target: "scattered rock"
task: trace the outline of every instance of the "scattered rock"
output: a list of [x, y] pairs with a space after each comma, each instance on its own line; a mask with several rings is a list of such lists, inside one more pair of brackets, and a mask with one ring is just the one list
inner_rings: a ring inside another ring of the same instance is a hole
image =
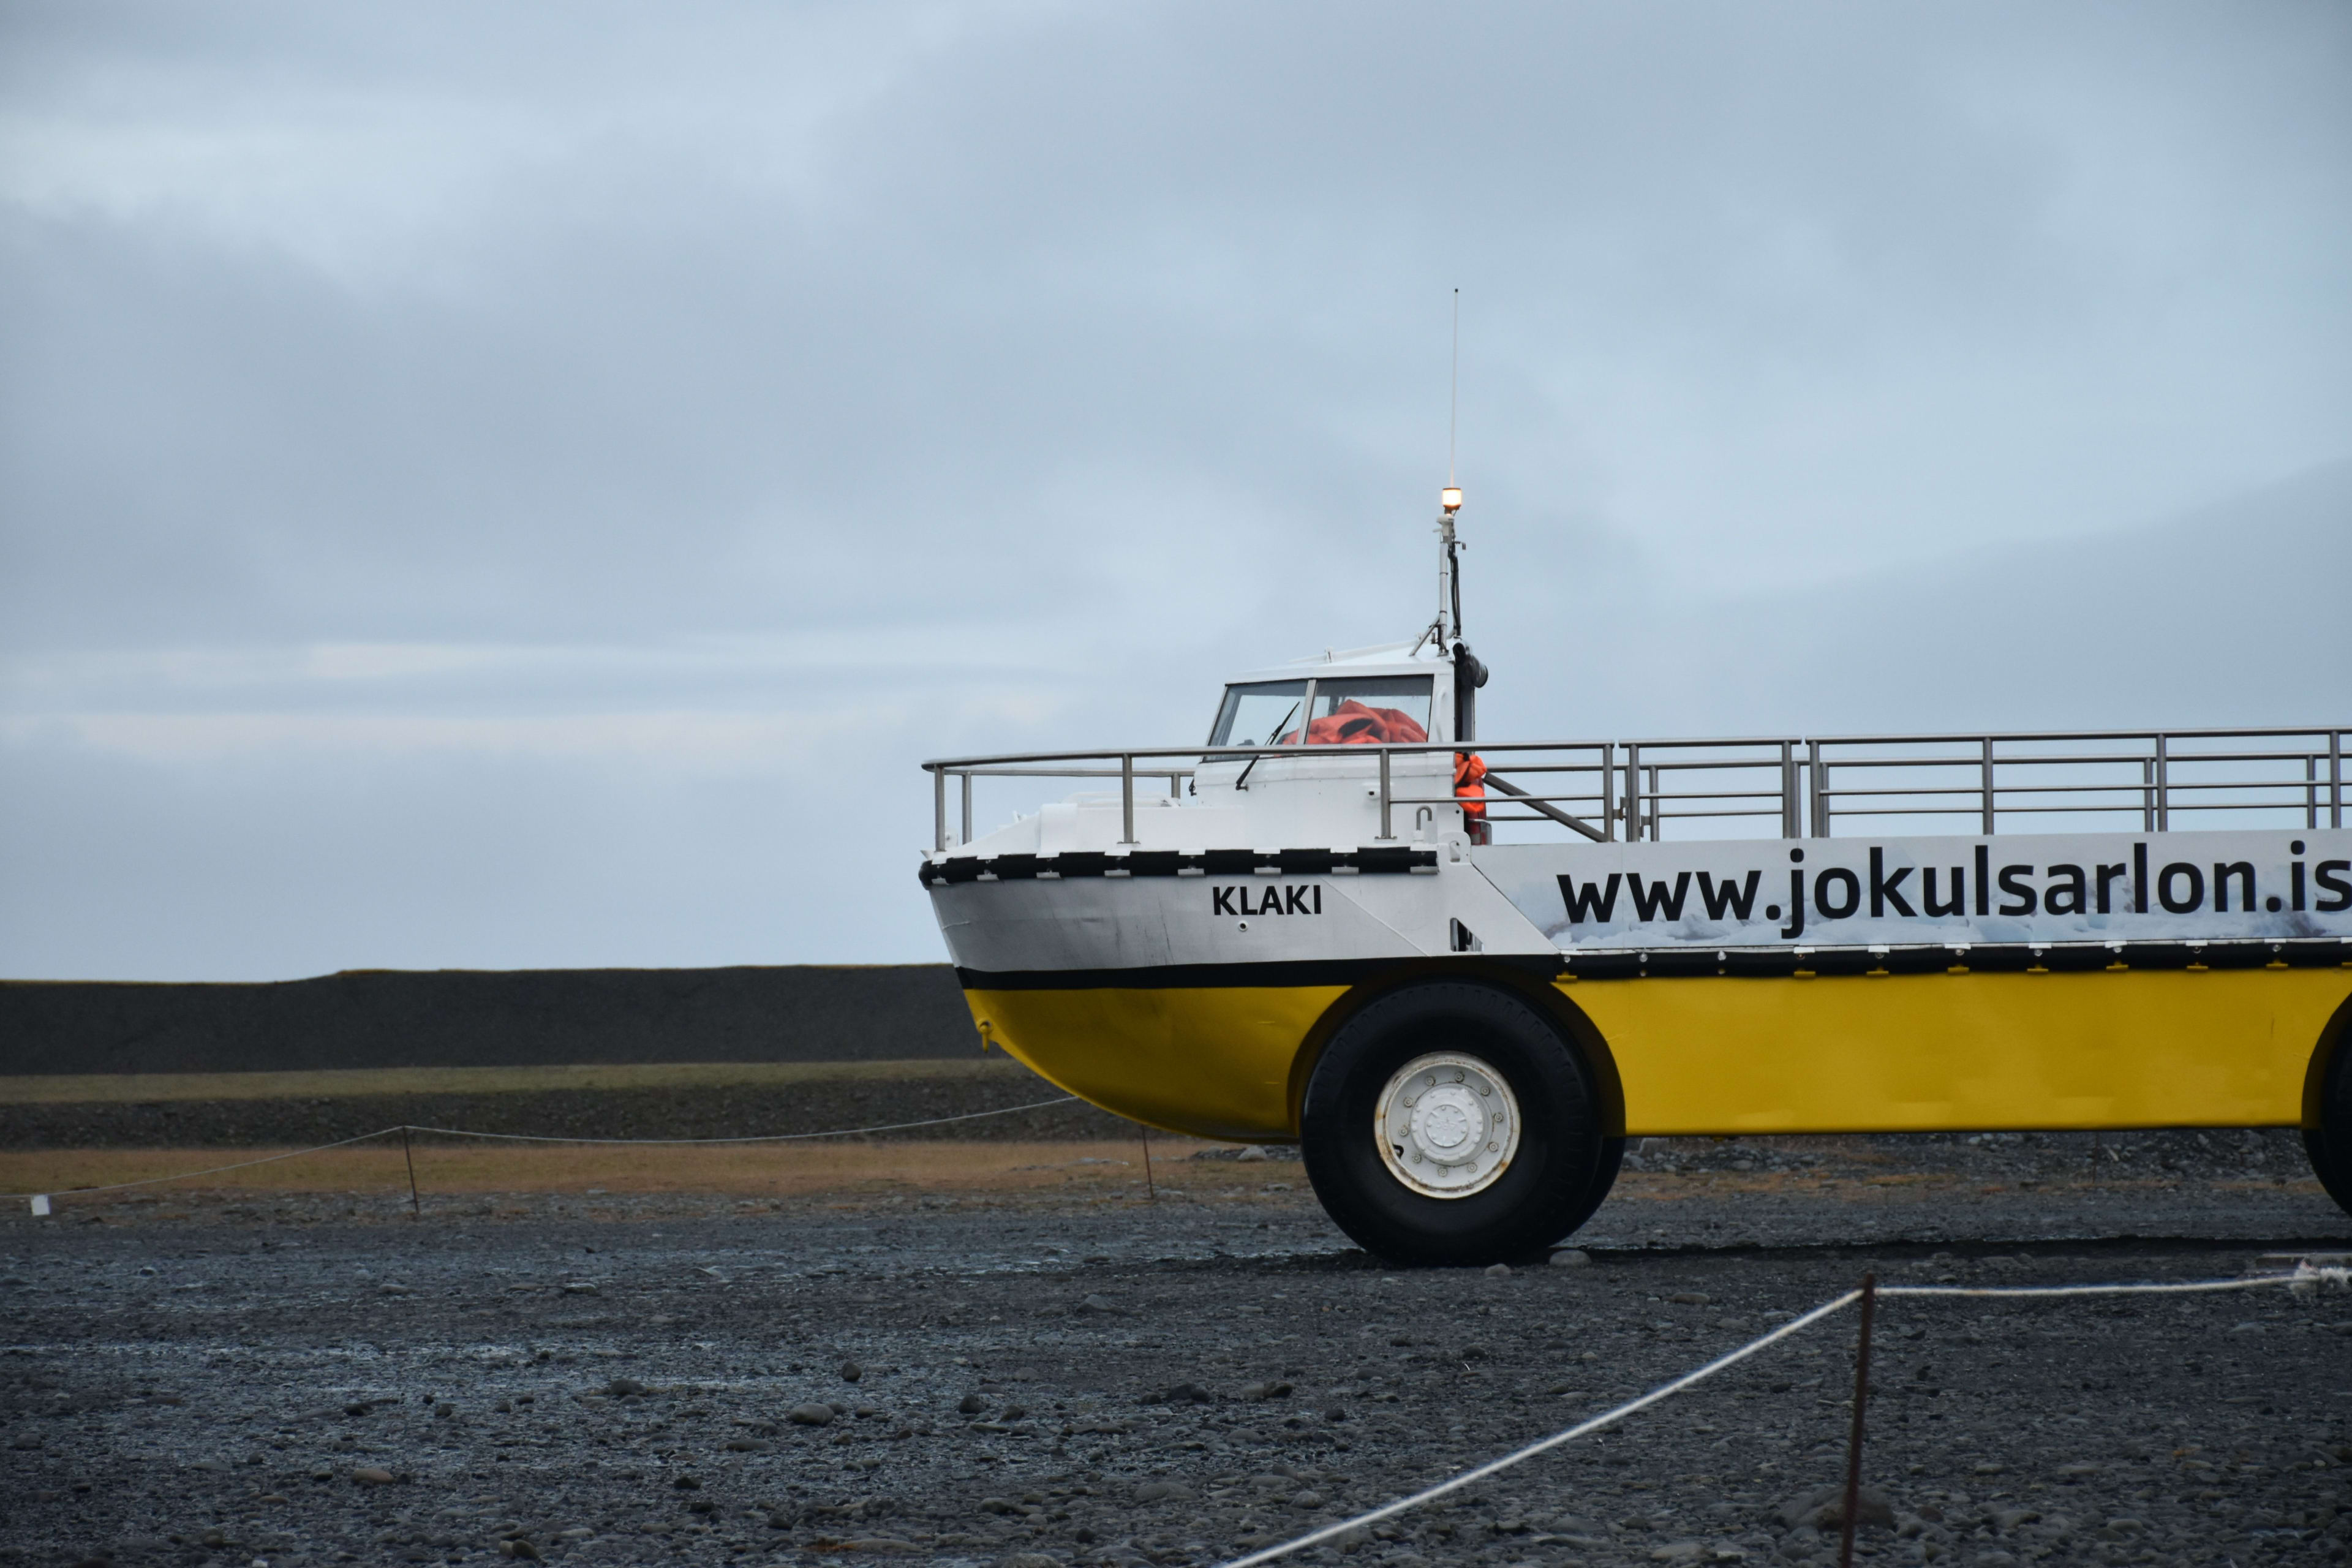
[[1590, 1255], [1580, 1248], [1565, 1248], [1552, 1254], [1549, 1259], [1549, 1266], [1559, 1268], [1576, 1268], [1588, 1267], [1592, 1263]]
[[648, 1386], [638, 1380], [625, 1376], [618, 1376], [608, 1381], [604, 1392], [614, 1396], [643, 1396], [651, 1392]]
[[794, 1424], [819, 1427], [829, 1426], [835, 1418], [835, 1413], [830, 1405], [810, 1402], [793, 1405], [787, 1413], [788, 1419]]
[[379, 1285], [378, 1294], [389, 1297], [403, 1297], [414, 1294], [413, 1289], [405, 1284], [387, 1281]]
[[1137, 1502], [1147, 1503], [1172, 1500], [1190, 1500], [1194, 1495], [1191, 1489], [1178, 1482], [1164, 1480], [1144, 1482], [1134, 1493]]
[[1186, 1382], [1174, 1385], [1150, 1402], [1176, 1405], [1191, 1404], [1208, 1405], [1215, 1403], [1215, 1394], [1197, 1383]]
[[1047, 1553], [1033, 1552], [1018, 1552], [999, 1559], [999, 1568], [1064, 1568], [1061, 1560]]
[[1512, 1270], [1508, 1264], [1499, 1262], [1487, 1267], [1484, 1272], [1489, 1277], [1497, 1278], [1510, 1277]]
[[701, 1486], [699, 1479], [691, 1475], [680, 1475], [673, 1479], [671, 1483], [674, 1489], [681, 1490], [699, 1490]]
[[1596, 1539], [1605, 1535], [1605, 1527], [1587, 1518], [1570, 1513], [1556, 1515], [1546, 1522], [1543, 1527], [1549, 1532], [1559, 1535]]
[[966, 1394], [959, 1403], [957, 1409], [961, 1414], [970, 1415], [982, 1414], [986, 1408], [986, 1401], [976, 1392]]
[[1261, 1382], [1244, 1385], [1238, 1393], [1244, 1400], [1258, 1401], [1288, 1397], [1294, 1391], [1293, 1385], [1286, 1382]]
[[351, 1472], [351, 1479], [356, 1483], [368, 1486], [381, 1486], [394, 1484], [396, 1479], [391, 1471], [380, 1468], [366, 1467], [355, 1468]]
[[1669, 1299], [1675, 1304], [1700, 1306], [1711, 1304], [1712, 1298], [1706, 1293], [1694, 1291], [1674, 1293]]
[[[1816, 1489], [1790, 1499], [1775, 1510], [1783, 1527], [1791, 1530], [1809, 1528], [1824, 1531], [1843, 1528], [1844, 1488], [1841, 1485]], [[1858, 1490], [1857, 1516], [1860, 1526], [1893, 1529], [1895, 1521], [1892, 1503], [1883, 1492], [1865, 1485]]]
[[1101, 1294], [1088, 1294], [1080, 1300], [1074, 1311], [1084, 1314], [1128, 1315]]
[[856, 1361], [845, 1361], [839, 1369], [841, 1377], [846, 1382], [855, 1384], [860, 1381], [864, 1374], [864, 1370]]

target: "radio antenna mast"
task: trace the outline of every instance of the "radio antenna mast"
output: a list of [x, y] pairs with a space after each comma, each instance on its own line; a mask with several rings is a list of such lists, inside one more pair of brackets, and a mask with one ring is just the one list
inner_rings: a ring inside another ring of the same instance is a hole
[[1441, 541], [1441, 552], [1438, 615], [1431, 631], [1441, 651], [1458, 642], [1461, 635], [1461, 614], [1458, 573], [1458, 545], [1454, 530], [1455, 516], [1462, 504], [1462, 493], [1456, 484], [1455, 465], [1458, 427], [1459, 288], [1453, 290], [1453, 324], [1449, 394], [1449, 442], [1447, 479], [1441, 497], [1441, 513], [1437, 529]]
[[1455, 484], [1455, 452], [1458, 429], [1459, 287], [1453, 290], [1452, 349], [1450, 373], [1449, 442], [1447, 488], [1452, 489]]

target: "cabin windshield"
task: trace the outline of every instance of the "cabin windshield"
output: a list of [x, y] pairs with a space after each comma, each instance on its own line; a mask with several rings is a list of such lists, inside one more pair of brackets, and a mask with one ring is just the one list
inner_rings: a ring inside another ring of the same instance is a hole
[[1426, 674], [1250, 683], [1229, 686], [1208, 743], [1213, 746], [1295, 745], [1301, 742], [1300, 716], [1307, 717], [1304, 740], [1309, 745], [1426, 742], [1433, 683]]
[[1229, 685], [1208, 744], [1212, 746], [1242, 746], [1296, 743], [1297, 722], [1306, 700], [1307, 682], [1301, 680]]

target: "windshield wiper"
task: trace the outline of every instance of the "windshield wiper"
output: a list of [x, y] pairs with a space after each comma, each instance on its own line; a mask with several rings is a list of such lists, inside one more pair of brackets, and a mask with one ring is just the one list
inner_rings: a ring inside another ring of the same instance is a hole
[[[1269, 732], [1270, 737], [1279, 737], [1291, 720], [1299, 711], [1299, 704], [1295, 702], [1293, 706]], [[1234, 788], [1241, 790], [1245, 788], [1246, 779], [1263, 756], [1262, 752], [1252, 758], [1236, 780]]]

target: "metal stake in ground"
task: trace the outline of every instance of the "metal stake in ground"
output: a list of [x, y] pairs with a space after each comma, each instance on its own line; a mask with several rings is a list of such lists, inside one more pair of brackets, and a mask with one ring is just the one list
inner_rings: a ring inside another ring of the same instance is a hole
[[1148, 1201], [1156, 1204], [1156, 1186], [1153, 1180], [1149, 1143], [1149, 1129], [1145, 1126], [1142, 1130], [1142, 1149], [1147, 1178]]
[[421, 1219], [421, 1210], [411, 1148], [410, 1131], [408, 1126], [404, 1125], [400, 1129], [412, 1198], [412, 1221]]
[[1861, 1286], [1859, 1338], [1847, 1468], [1843, 1496], [1840, 1568], [1851, 1568], [1858, 1523], [1861, 1466], [1868, 1384], [1871, 1341], [1875, 1293], [1874, 1273], [1865, 1273]]

